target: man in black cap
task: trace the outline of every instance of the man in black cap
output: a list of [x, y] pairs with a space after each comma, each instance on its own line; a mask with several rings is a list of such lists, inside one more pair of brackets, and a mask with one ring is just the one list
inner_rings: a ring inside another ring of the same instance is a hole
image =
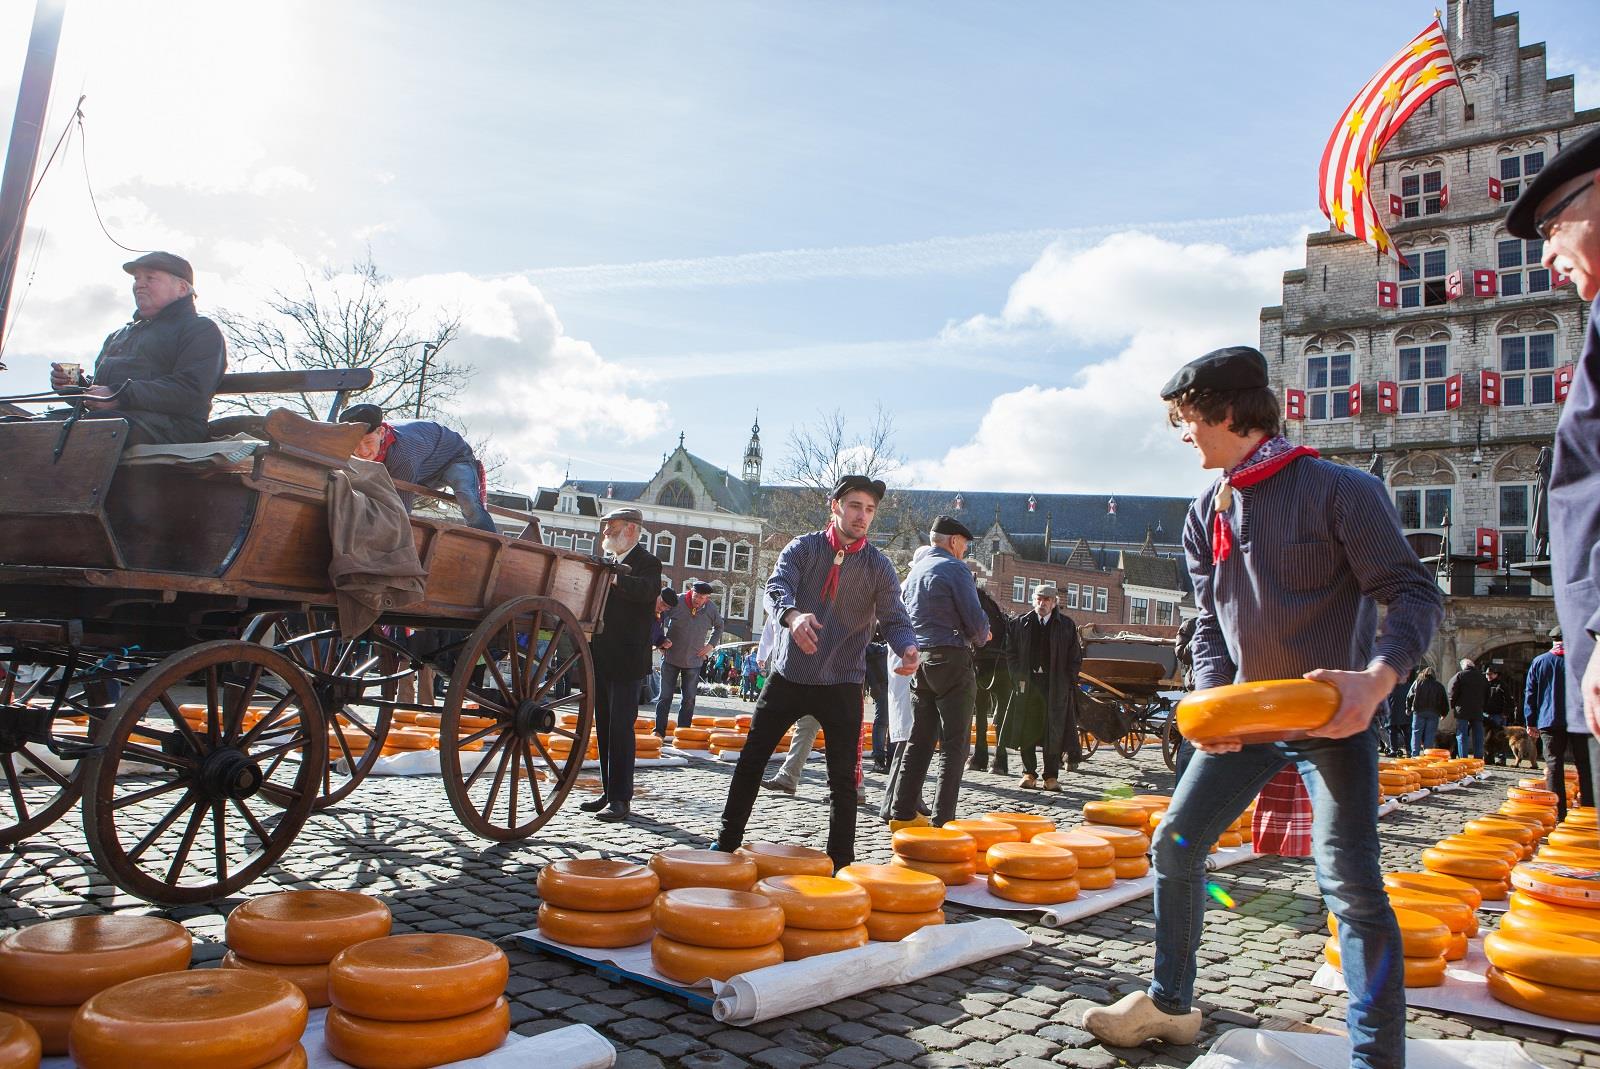
[[701, 669], [712, 648], [716, 645], [722, 629], [719, 609], [713, 597], [714, 587], [706, 581], [696, 581], [662, 617], [663, 639], [660, 645], [662, 652], [662, 686], [656, 709], [656, 733], [664, 737], [674, 693], [682, 689], [677, 726], [686, 728], [692, 724]]
[[1600, 662], [1595, 636], [1600, 630], [1600, 331], [1594, 316], [1600, 309], [1600, 157], [1600, 130], [1592, 131], [1563, 148], [1525, 189], [1508, 214], [1507, 228], [1516, 238], [1544, 240], [1543, 266], [1570, 278], [1582, 299], [1593, 302], [1588, 314], [1585, 343], [1557, 427], [1549, 494], [1552, 576], [1557, 613], [1565, 639], [1566, 723], [1570, 746], [1587, 741], [1592, 793], [1600, 794]]
[[605, 605], [602, 628], [591, 638], [590, 647], [595, 671], [596, 725], [602, 786], [601, 797], [581, 804], [580, 808], [607, 822], [625, 821], [630, 816], [635, 755], [634, 722], [638, 712], [640, 687], [651, 668], [651, 632], [661, 588], [661, 562], [640, 544], [643, 515], [637, 508], [620, 506], [601, 518], [602, 547], [608, 560], [620, 562], [629, 572], [614, 576]]
[[[1276, 394], [1268, 388], [1267, 362], [1257, 350], [1244, 346], [1214, 351], [1185, 366], [1162, 390], [1171, 421], [1198, 453], [1201, 467], [1222, 472], [1213, 488], [1192, 502], [1183, 539], [1198, 612], [1192, 648], [1196, 688], [1303, 676], [1331, 684], [1339, 703], [1328, 723], [1298, 739], [1247, 744], [1238, 739], [1195, 740], [1198, 751], [1180, 779], [1154, 842], [1156, 960], [1150, 988], [1084, 1014], [1083, 1027], [1111, 1046], [1136, 1046], [1151, 1038], [1191, 1044], [1201, 1023], [1193, 1007], [1198, 947], [1204, 922], [1206, 850], [1281, 769], [1294, 765], [1309, 791], [1315, 814], [1312, 852], [1319, 886], [1338, 922], [1343, 971], [1350, 995], [1346, 1014], [1354, 1067], [1403, 1065], [1406, 1017], [1400, 933], [1383, 886], [1376, 820], [1379, 795], [1376, 736], [1369, 728], [1376, 709], [1425, 652], [1444, 611], [1441, 591], [1403, 536], [1398, 516], [1381, 481], [1354, 467], [1328, 462], [1280, 437]], [[1378, 603], [1387, 609], [1379, 627]]]
[[168, 252], [151, 252], [122, 265], [133, 278], [132, 290], [137, 310], [131, 322], [106, 337], [91, 374], [85, 376], [77, 363], [52, 363], [51, 387], [64, 393], [73, 387], [86, 387], [84, 404], [87, 418], [123, 418], [129, 423], [129, 445], [206, 441], [211, 402], [226, 366], [226, 345], [217, 324], [195, 312], [192, 266], [184, 259]]
[[[465, 524], [492, 533], [497, 529], [487, 510], [487, 490], [484, 472], [471, 447], [460, 434], [434, 421], [416, 420], [388, 423], [383, 408], [369, 402], [348, 407], [337, 421], [360, 424], [368, 430], [352, 454], [361, 459], [384, 464], [394, 480], [438, 490], [448, 485]], [[409, 512], [415, 495], [402, 491], [400, 496]]]
[[[1008, 711], [1005, 735], [1015, 739], [1025, 771], [1018, 787], [1058, 792], [1062, 754], [1068, 757], [1068, 772], [1075, 772], [1082, 759], [1082, 744], [1077, 730], [1076, 701], [1084, 652], [1075, 622], [1059, 612], [1059, 594], [1055, 584], [1041, 584], [1033, 593], [1032, 609], [1018, 619], [1009, 656], [1011, 673], [1017, 692]], [[1035, 739], [1043, 749], [1043, 784], [1037, 780]], [[1009, 739], [1001, 737], [1001, 752]]]
[[964, 524], [947, 514], [934, 520], [929, 533], [933, 551], [914, 563], [904, 583], [902, 598], [915, 634], [921, 659], [912, 682], [913, 727], [896, 781], [890, 829], [929, 823], [918, 811], [923, 782], [931, 763], [937, 739], [941, 763], [932, 823], [941, 826], [955, 818], [963, 771], [968, 756], [976, 690], [972, 649], [989, 641], [989, 620], [978, 598], [975, 579], [963, 559], [974, 536]]

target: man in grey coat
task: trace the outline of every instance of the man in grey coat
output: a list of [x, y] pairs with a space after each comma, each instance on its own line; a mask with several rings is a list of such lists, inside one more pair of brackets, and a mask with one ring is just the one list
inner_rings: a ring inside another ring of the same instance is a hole
[[712, 597], [714, 587], [704, 581], [695, 583], [662, 617], [663, 639], [660, 647], [663, 652], [661, 692], [656, 709], [656, 734], [664, 736], [675, 690], [682, 689], [678, 718], [678, 727], [687, 727], [692, 723], [701, 666], [718, 640], [722, 631], [719, 611]]

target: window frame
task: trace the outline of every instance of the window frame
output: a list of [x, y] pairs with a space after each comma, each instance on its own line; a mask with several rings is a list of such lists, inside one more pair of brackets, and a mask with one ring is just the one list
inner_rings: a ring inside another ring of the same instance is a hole
[[[1556, 407], [1559, 403], [1556, 398], [1555, 372], [1559, 362], [1556, 350], [1556, 336], [1553, 330], [1499, 334], [1500, 396], [1499, 407], [1522, 409]], [[1507, 342], [1521, 342], [1521, 368], [1507, 370]], [[1547, 365], [1534, 367], [1534, 339], [1549, 339]], [[1535, 399], [1542, 392], [1544, 400]], [[1514, 391], [1519, 399], [1512, 401]]]
[[[1443, 529], [1453, 518], [1455, 485], [1435, 485], [1395, 487], [1393, 501], [1404, 533], [1433, 533]], [[1445, 495], [1445, 508], [1439, 522], [1430, 524], [1428, 520], [1438, 514], [1430, 512], [1430, 495], [1441, 494]], [[1419, 521], [1418, 526], [1407, 523], [1408, 506], [1401, 501], [1403, 496], [1416, 495], [1416, 517]]]
[[1080, 606], [1080, 584], [1074, 582], [1067, 584], [1065, 596], [1065, 607], [1069, 609], [1078, 609]]
[[[1502, 203], [1509, 204], [1517, 200], [1526, 181], [1541, 171], [1547, 162], [1545, 150], [1541, 149], [1533, 152], [1503, 154], [1498, 157], [1500, 171], [1501, 195]], [[1516, 174], [1507, 175], [1507, 163], [1516, 163]], [[1538, 156], [1537, 166], [1528, 169], [1528, 160]]]
[[1442, 307], [1448, 303], [1447, 279], [1450, 273], [1448, 245], [1406, 251], [1407, 264], [1396, 264], [1396, 280], [1399, 309], [1409, 309], [1427, 307]]
[[[747, 573], [753, 570], [753, 546], [747, 541], [741, 540], [733, 544], [730, 559], [731, 570], [738, 573]], [[744, 561], [741, 565], [741, 555]]]
[[[1345, 421], [1352, 418], [1350, 411], [1350, 388], [1355, 382], [1355, 354], [1353, 350], [1341, 350], [1336, 352], [1309, 354], [1305, 357], [1306, 387], [1305, 420], [1322, 423]], [[1342, 359], [1344, 363], [1342, 382], [1338, 381], [1339, 375], [1334, 364]], [[1322, 364], [1320, 385], [1316, 384], [1314, 365]]]
[[1096, 605], [1095, 612], [1103, 614], [1108, 613], [1108, 600], [1109, 592], [1107, 587], [1096, 587]]
[[1129, 622], [1138, 625], [1148, 625], [1150, 621], [1150, 599], [1133, 595], [1129, 600]]
[[[1443, 168], [1424, 171], [1415, 171], [1401, 176], [1401, 189], [1402, 219], [1414, 219], [1443, 214], [1444, 206], [1441, 199], [1445, 185]], [[1408, 193], [1408, 183], [1415, 183], [1415, 190]], [[1430, 180], [1434, 180], [1434, 188], [1429, 189]]]
[[1026, 578], [1020, 575], [1013, 576], [1012, 585], [1012, 594], [1011, 599], [1013, 603], [1022, 604], [1027, 601], [1026, 592]]
[[[1534, 483], [1508, 482], [1496, 484], [1495, 513], [1497, 528], [1500, 533], [1501, 557], [1496, 563], [1496, 567], [1504, 567], [1527, 560], [1530, 548], [1528, 543], [1533, 529], [1532, 509], [1534, 492]], [[1520, 491], [1522, 514], [1518, 523], [1508, 522], [1505, 511], [1505, 492], [1509, 490]], [[1518, 550], [1514, 555], [1512, 547], [1513, 540], [1517, 544]]]
[[[717, 538], [710, 541], [708, 549], [706, 566], [708, 570], [727, 571], [730, 558], [730, 544], [726, 538]], [[720, 549], [721, 564], [717, 563]]]
[[[1540, 238], [1520, 239], [1503, 233], [1496, 236], [1495, 252], [1496, 292], [1500, 298], [1512, 298], [1549, 293], [1554, 287], [1554, 280], [1550, 270], [1541, 265], [1544, 241]], [[1514, 263], [1510, 254], [1515, 248]]]
[[736, 584], [729, 589], [728, 596], [728, 610], [725, 616], [730, 619], [744, 620], [749, 618], [750, 592], [749, 586], [745, 584]]
[[[654, 554], [661, 562], [663, 566], [671, 566], [674, 562], [674, 556], [676, 551], [677, 537], [669, 531], [663, 530], [656, 533], [654, 543]], [[663, 552], [662, 545], [664, 539], [667, 546]]]
[[[691, 534], [685, 542], [684, 566], [688, 568], [704, 569], [706, 560], [708, 543], [704, 537], [698, 534]], [[698, 561], [692, 559], [697, 553]]]
[[[1398, 414], [1403, 417], [1428, 416], [1448, 411], [1448, 381], [1451, 377], [1450, 342], [1424, 342], [1396, 347], [1395, 354]], [[1418, 377], [1413, 378], [1405, 375], [1405, 363], [1408, 353], [1416, 353]], [[1441, 372], [1436, 375], [1429, 373], [1428, 364], [1435, 349], [1440, 350]], [[1436, 395], [1439, 400], [1436, 408], [1431, 401]], [[1415, 398], [1415, 407], [1410, 407], [1409, 398]]]

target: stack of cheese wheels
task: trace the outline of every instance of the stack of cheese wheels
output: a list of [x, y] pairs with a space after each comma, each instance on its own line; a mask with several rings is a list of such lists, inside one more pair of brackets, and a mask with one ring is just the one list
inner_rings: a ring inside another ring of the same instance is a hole
[[[1101, 837], [1113, 847], [1114, 857], [1109, 875], [1114, 879], [1133, 879], [1148, 875], [1150, 868], [1148, 854], [1151, 839], [1141, 828], [1098, 824], [1083, 824], [1076, 831]], [[1111, 884], [1104, 872], [1087, 872], [1080, 867], [1078, 878], [1083, 890], [1100, 889]]]
[[237, 906], [227, 917], [225, 932], [228, 949], [221, 966], [273, 974], [297, 986], [304, 994], [310, 1007], [317, 1008], [330, 1005], [328, 986], [329, 964], [340, 951], [356, 943], [389, 935], [392, 917], [385, 903], [364, 894], [334, 890], [317, 889], [280, 892], [259, 897]]
[[[655, 733], [657, 728], [654, 716], [636, 718], [634, 728], [635, 734]], [[669, 720], [663, 733], [670, 738], [675, 730], [675, 722]]]
[[1447, 961], [1461, 960], [1467, 955], [1469, 939], [1478, 933], [1479, 927], [1475, 910], [1457, 897], [1410, 889], [1388, 889], [1387, 894], [1392, 907], [1427, 914], [1445, 925], [1450, 930], [1450, 944], [1443, 955]]
[[1452, 836], [1423, 851], [1421, 860], [1426, 871], [1446, 875], [1472, 885], [1486, 900], [1499, 901], [1506, 899], [1509, 889], [1508, 880], [1513, 866], [1521, 857], [1520, 847], [1508, 840], [1495, 840], [1485, 837]]
[[222, 1066], [248, 1066], [266, 1069], [307, 1065], [305, 1053], [299, 1042], [307, 1022], [308, 1008], [303, 991], [284, 979], [261, 972], [222, 969], [163, 973], [124, 982], [88, 998], [72, 1020], [68, 1048], [78, 1069], [127, 1069], [132, 1066], [160, 1066], [166, 1069], [199, 1069]]
[[634, 862], [604, 859], [564, 859], [545, 865], [538, 875], [536, 887], [542, 901], [537, 915], [540, 934], [558, 942], [575, 946], [605, 948], [632, 946], [647, 941], [653, 933], [652, 906], [661, 884], [655, 872]]
[[26, 1021], [12, 1014], [0, 1012], [0, 1067], [7, 1069], [38, 1069], [41, 1059], [41, 1042], [37, 1031]]
[[1391, 894], [1413, 891], [1456, 899], [1475, 911], [1481, 906], [1483, 899], [1481, 892], [1472, 884], [1447, 875], [1429, 872], [1397, 872], [1383, 874], [1385, 890]]
[[1379, 764], [1379, 777], [1380, 797], [1384, 800], [1401, 796], [1421, 787], [1421, 776], [1413, 770], [1402, 766], [1397, 760], [1381, 760]]
[[1489, 994], [1508, 1005], [1555, 1018], [1588, 1023], [1600, 1023], [1600, 868], [1580, 869], [1563, 864], [1538, 861], [1520, 864], [1513, 870], [1510, 908], [1497, 930], [1484, 938], [1483, 952], [1490, 963], [1486, 976]]
[[1081, 889], [1088, 890], [1102, 889], [1114, 882], [1117, 857], [1112, 841], [1106, 837], [1081, 829], [1046, 833], [1036, 836], [1032, 842], [1069, 851], [1077, 860], [1076, 878]]
[[981, 819], [959, 819], [945, 823], [944, 828], [965, 833], [972, 837], [975, 846], [974, 857], [977, 875], [988, 875], [986, 856], [988, 848], [1001, 842], [1021, 842], [1021, 834], [1015, 826], [997, 821]]
[[111, 915], [74, 917], [42, 922], [12, 933], [0, 941], [0, 1010], [25, 1020], [38, 1032], [45, 1055], [66, 1054], [69, 1025], [80, 1005], [95, 994], [131, 979], [188, 968], [194, 941], [183, 926], [162, 918]]
[[724, 728], [712, 729], [708, 737], [708, 749], [714, 754], [735, 756], [742, 752], [747, 736], [733, 728]]
[[892, 842], [894, 864], [935, 876], [948, 886], [958, 886], [970, 882], [977, 869], [975, 857], [976, 843], [972, 836], [962, 831], [941, 827], [907, 827], [894, 832]]
[[698, 728], [711, 729], [716, 726], [717, 718], [705, 715], [696, 715], [691, 718], [691, 726]]
[[1539, 840], [1538, 833], [1527, 823], [1511, 819], [1498, 814], [1488, 814], [1465, 822], [1463, 832], [1468, 835], [1503, 839], [1517, 845], [1525, 858], [1530, 857]]
[[1538, 820], [1545, 832], [1552, 830], [1557, 822], [1557, 807], [1553, 801], [1549, 804], [1529, 798], [1509, 797], [1498, 809], [1501, 814], [1524, 817]]
[[703, 727], [691, 726], [678, 728], [673, 735], [675, 747], [681, 750], [709, 750], [711, 729]]
[[945, 920], [942, 910], [946, 889], [943, 881], [931, 875], [901, 866], [889, 865], [853, 864], [840, 869], [836, 877], [864, 888], [870, 897], [871, 911], [865, 922], [871, 939], [879, 941], [897, 941], [926, 926], [943, 924]]
[[764, 896], [784, 910], [784, 923], [781, 937], [785, 960], [794, 960], [865, 945], [870, 938], [866, 923], [872, 907], [870, 894], [858, 884], [828, 876], [814, 875], [773, 875], [757, 882], [754, 892]]
[[635, 732], [635, 759], [656, 759], [662, 756], [662, 739], [651, 731]]
[[[1445, 923], [1434, 916], [1403, 907], [1397, 907], [1393, 911], [1401, 933], [1404, 959], [1404, 987], [1430, 987], [1442, 984], [1445, 976], [1446, 956], [1452, 945], [1451, 932]], [[1331, 912], [1328, 916], [1328, 925], [1331, 935], [1325, 945], [1325, 959], [1334, 967], [1341, 968], [1337, 922]]]
[[1018, 831], [1022, 841], [1027, 841], [1039, 834], [1055, 831], [1057, 826], [1052, 819], [1038, 815], [1018, 812], [995, 811], [984, 813], [981, 819], [1010, 825]]
[[392, 725], [384, 737], [382, 752], [388, 756], [398, 753], [434, 749], [438, 748], [438, 734], [436, 730], [412, 725]]
[[997, 843], [987, 851], [988, 889], [996, 897], [1010, 901], [1044, 905], [1068, 902], [1078, 898], [1080, 886], [1076, 877], [1079, 870], [1078, 858], [1071, 850], [1041, 842], [1036, 836], [1032, 841]]
[[1179, 730], [1186, 738], [1199, 743], [1233, 738], [1246, 743], [1277, 741], [1301, 737], [1327, 723], [1340, 705], [1338, 691], [1330, 684], [1313, 680], [1295, 679], [1234, 684], [1190, 692], [1179, 703], [1175, 712]]
[[735, 853], [755, 863], [758, 880], [777, 876], [802, 875], [827, 877], [832, 875], [834, 866], [830, 857], [825, 852], [800, 845], [757, 841], [745, 843]]
[[761, 894], [714, 887], [691, 886], [662, 891], [653, 904], [653, 919], [657, 933], [651, 943], [652, 963], [666, 978], [693, 985], [705, 979], [726, 980], [735, 975], [781, 963], [786, 957], [781, 939], [784, 929], [785, 910]]
[[649, 861], [649, 868], [658, 876], [661, 891], [692, 887], [710, 887], [747, 892], [751, 890], [759, 877], [757, 865], [750, 857], [735, 853], [685, 848], [672, 848], [656, 855]]
[[503, 995], [509, 969], [505, 954], [486, 940], [452, 934], [406, 934], [370, 940], [342, 950], [330, 965], [330, 993], [333, 1005], [326, 1018], [326, 1044], [331, 1055], [360, 1069], [424, 1069], [486, 1054], [502, 1045], [510, 1028], [509, 1006]]
[[[540, 736], [551, 756], [557, 763], [564, 763], [573, 752], [575, 739], [555, 731], [547, 735]], [[598, 761], [598, 737], [596, 732], [590, 731], [584, 751], [582, 761]]]

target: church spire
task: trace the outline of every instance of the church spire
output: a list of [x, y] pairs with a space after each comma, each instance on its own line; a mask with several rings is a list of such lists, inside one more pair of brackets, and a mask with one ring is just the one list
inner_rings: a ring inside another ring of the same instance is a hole
[[759, 416], [758, 412], [752, 427], [750, 438], [744, 453], [742, 476], [744, 482], [753, 489], [760, 486], [763, 456], [760, 440]]

